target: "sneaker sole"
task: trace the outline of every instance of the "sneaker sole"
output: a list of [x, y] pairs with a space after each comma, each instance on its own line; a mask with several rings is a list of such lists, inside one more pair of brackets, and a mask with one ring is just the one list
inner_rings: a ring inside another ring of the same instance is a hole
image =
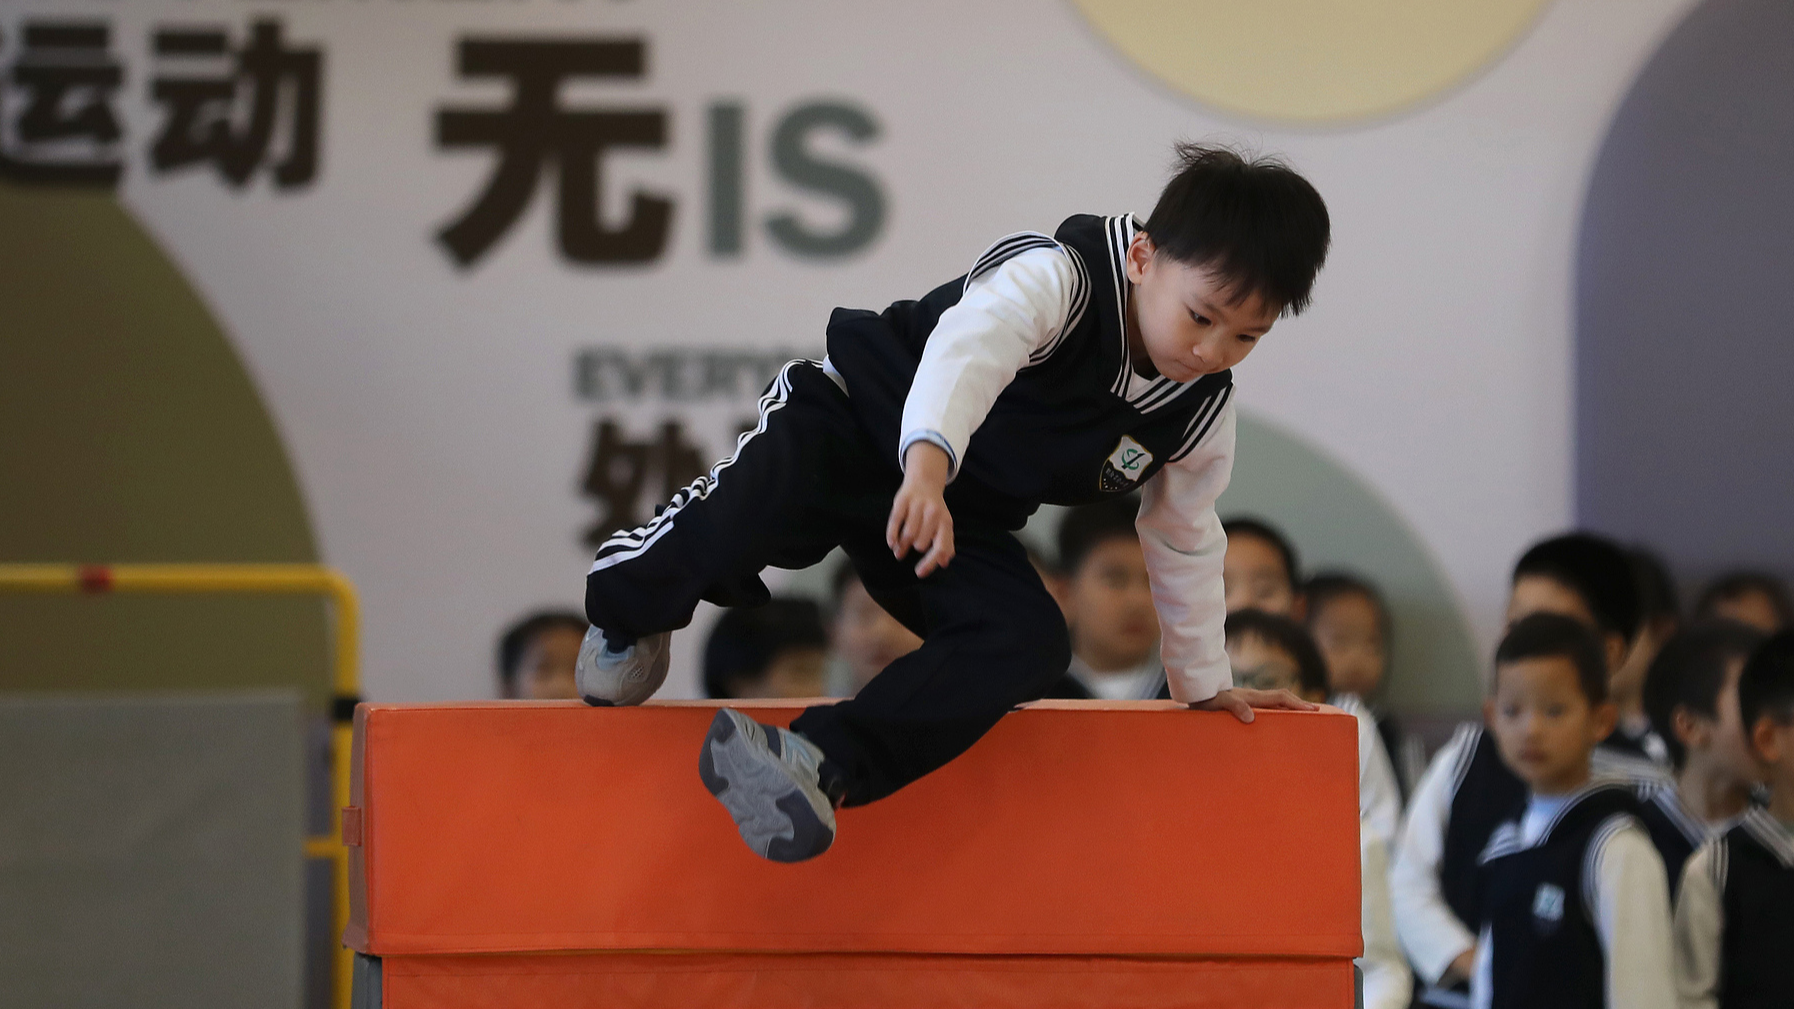
[[743, 716], [727, 709], [717, 712], [706, 735], [699, 757], [699, 775], [708, 791], [722, 803], [732, 817], [744, 842], [756, 853], [776, 862], [795, 863], [815, 857], [830, 849], [835, 832], [821, 820], [777, 756], [777, 733], [766, 732], [764, 745], [748, 735], [765, 732]]

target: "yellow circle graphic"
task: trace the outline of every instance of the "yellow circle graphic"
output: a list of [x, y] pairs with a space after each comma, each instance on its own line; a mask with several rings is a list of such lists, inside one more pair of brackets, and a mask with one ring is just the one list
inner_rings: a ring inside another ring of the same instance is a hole
[[1313, 123], [1360, 119], [1390, 114], [1441, 93], [1499, 57], [1532, 23], [1550, 0], [1072, 0], [1097, 31], [1142, 69], [1175, 89], [1216, 108], [1255, 117]]

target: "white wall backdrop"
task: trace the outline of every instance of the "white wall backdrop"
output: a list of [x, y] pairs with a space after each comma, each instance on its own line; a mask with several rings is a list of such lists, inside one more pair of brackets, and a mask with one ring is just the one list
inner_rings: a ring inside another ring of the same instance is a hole
[[[1068, 213], [1150, 211], [1176, 139], [1216, 139], [1284, 155], [1315, 182], [1332, 207], [1336, 245], [1309, 314], [1283, 323], [1236, 375], [1243, 407], [1305, 437], [1379, 489], [1433, 551], [1485, 645], [1496, 631], [1508, 564], [1527, 540], [1570, 521], [1572, 248], [1587, 176], [1607, 122], [1638, 67], [1691, 0], [1558, 0], [1491, 66], [1418, 106], [1374, 121], [1293, 127], [1222, 115], [1143, 75], [1062, 0], [847, 5], [787, 0], [746, 4], [524, 0], [451, 4], [404, 0], [244, 3], [222, 0], [5, 0], [0, 32], [45, 17], [104, 19], [127, 75], [117, 105], [126, 122], [124, 200], [182, 266], [237, 344], [285, 439], [326, 558], [353, 577], [364, 595], [366, 694], [385, 701], [490, 695], [492, 642], [503, 623], [535, 604], [577, 605], [590, 550], [580, 538], [603, 509], [581, 490], [600, 418], [642, 443], [675, 417], [707, 457], [722, 454], [757, 389], [697, 401], [667, 398], [651, 374], [639, 396], [580, 394], [574, 368], [581, 351], [817, 350], [833, 305], [879, 307], [955, 276], [993, 239], [1018, 229], [1052, 230]], [[457, 42], [506, 36], [635, 39], [647, 46], [643, 77], [573, 81], [558, 91], [563, 109], [660, 111], [668, 118], [664, 148], [608, 151], [602, 159], [602, 216], [620, 224], [636, 190], [674, 200], [670, 241], [652, 262], [618, 266], [570, 262], [555, 244], [556, 173], [546, 173], [522, 217], [471, 267], [460, 267], [434, 239], [485, 187], [496, 153], [437, 145], [437, 110], [505, 107], [511, 93], [502, 79], [458, 76]], [[217, 24], [239, 43], [259, 16], [278, 17], [287, 43], [323, 51], [322, 165], [314, 183], [282, 191], [261, 174], [239, 192], [208, 169], [153, 172], [146, 152], [164, 117], [151, 95], [152, 32], [167, 25]], [[768, 234], [766, 218], [794, 210], [811, 231], [836, 230], [848, 217], [842, 200], [795, 186], [770, 163], [773, 132], [789, 110], [817, 101], [860, 109], [877, 127], [860, 141], [825, 127], [809, 136], [811, 154], [876, 180], [883, 222], [869, 246], [832, 259], [794, 256]], [[720, 101], [744, 109], [742, 251], [728, 258], [710, 252], [709, 108]], [[694, 690], [684, 658], [669, 693]]]

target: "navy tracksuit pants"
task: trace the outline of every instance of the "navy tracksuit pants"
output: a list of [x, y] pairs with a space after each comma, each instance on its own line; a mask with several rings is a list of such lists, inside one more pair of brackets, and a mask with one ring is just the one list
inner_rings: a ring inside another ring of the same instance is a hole
[[769, 598], [759, 573], [766, 567], [801, 568], [820, 562], [835, 546], [843, 547], [872, 598], [925, 641], [919, 649], [895, 661], [851, 700], [809, 708], [791, 725], [821, 748], [846, 787], [846, 805], [859, 805], [884, 797], [962, 754], [1016, 704], [1043, 696], [1064, 672], [1071, 656], [1065, 622], [1017, 539], [999, 523], [954, 513], [956, 554], [949, 567], [917, 580], [912, 557], [899, 561], [884, 543], [891, 501], [902, 480], [893, 447], [875, 445], [845, 394], [814, 361], [787, 364], [761, 400], [758, 427], [743, 436], [734, 456], [678, 494], [659, 516], [642, 527], [615, 535], [602, 546], [587, 581], [586, 610], [593, 624], [617, 635], [636, 637], [686, 627], [699, 599], [727, 606], [754, 605]]

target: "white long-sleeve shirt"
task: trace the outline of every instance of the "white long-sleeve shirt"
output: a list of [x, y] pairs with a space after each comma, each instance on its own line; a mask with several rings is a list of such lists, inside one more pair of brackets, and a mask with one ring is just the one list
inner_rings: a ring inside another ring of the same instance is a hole
[[1674, 918], [1675, 966], [1679, 1003], [1682, 1009], [1716, 1009], [1720, 992], [1723, 933], [1724, 929], [1721, 883], [1714, 866], [1719, 853], [1715, 841], [1708, 841], [1685, 864], [1679, 889]]
[[1361, 823], [1361, 912], [1364, 954], [1355, 961], [1364, 975], [1364, 1009], [1405, 1009], [1409, 1005], [1413, 980], [1395, 936], [1388, 885], [1388, 849], [1385, 840], [1366, 824]]
[[1339, 694], [1331, 698], [1329, 702], [1357, 718], [1359, 733], [1359, 798], [1362, 829], [1375, 835], [1387, 850], [1394, 846], [1401, 813], [1401, 799], [1392, 764], [1373, 715], [1370, 710], [1356, 694]]
[[[1606, 1005], [1612, 1009], [1676, 1009], [1676, 990], [1670, 967], [1671, 945], [1669, 897], [1662, 861], [1643, 826], [1628, 817], [1617, 829], [1600, 831], [1592, 841], [1594, 872], [1584, 876], [1584, 901], [1594, 912], [1594, 923], [1606, 961]], [[1522, 846], [1536, 845], [1569, 797], [1532, 797], [1519, 826]], [[1491, 975], [1495, 941], [1486, 927], [1479, 937], [1471, 986], [1473, 1009], [1489, 1009], [1492, 996]]]
[[[1047, 354], [1075, 323], [1078, 281], [1075, 266], [1062, 248], [1031, 248], [972, 280], [958, 303], [944, 311], [929, 336], [903, 410], [899, 458], [918, 440], [939, 445], [950, 457], [950, 479], [956, 476], [972, 435], [1017, 373], [1038, 355]], [[1161, 653], [1172, 698], [1185, 703], [1205, 701], [1233, 684], [1223, 639], [1225, 607], [1221, 573], [1226, 540], [1213, 506], [1230, 479], [1235, 437], [1235, 415], [1230, 400], [1202, 441], [1145, 483], [1137, 524], [1161, 627]]]
[[[1676, 902], [1674, 922], [1674, 963], [1679, 1002], [1683, 1009], [1716, 1009], [1723, 989], [1723, 950], [1725, 927], [1723, 898], [1729, 861], [1722, 836], [1713, 836], [1685, 864]], [[1767, 848], [1784, 853], [1783, 858], [1794, 859], [1794, 832], [1776, 820], [1766, 809], [1752, 808], [1739, 819], [1746, 830], [1754, 833]]]
[[1461, 731], [1437, 752], [1411, 795], [1391, 865], [1390, 885], [1397, 935], [1419, 977], [1429, 985], [1437, 985], [1445, 971], [1457, 957], [1476, 946], [1476, 935], [1454, 914], [1445, 900], [1439, 874], [1444, 854], [1444, 840], [1456, 787], [1455, 772], [1472, 735]]

